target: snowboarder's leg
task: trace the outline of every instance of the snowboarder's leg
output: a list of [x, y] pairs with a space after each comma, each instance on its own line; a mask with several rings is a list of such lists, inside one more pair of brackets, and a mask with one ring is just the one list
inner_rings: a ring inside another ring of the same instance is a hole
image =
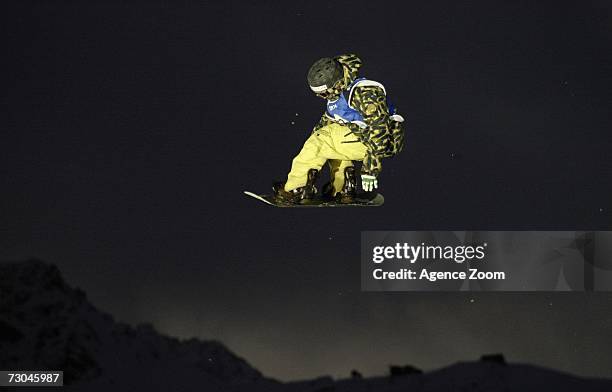
[[331, 182], [327, 184], [327, 190], [324, 186], [324, 191], [328, 197], [332, 197], [341, 203], [353, 203], [357, 195], [356, 169], [352, 160], [330, 160], [328, 161], [330, 168]]
[[331, 181], [324, 188], [324, 193], [326, 197], [334, 197], [339, 203], [353, 203], [357, 194], [357, 187], [356, 172], [353, 160], [361, 161], [365, 157], [366, 148], [351, 131], [346, 125], [334, 124], [329, 126], [329, 142], [332, 152], [328, 151], [323, 153], [328, 159]]
[[278, 182], [273, 185], [273, 189], [275, 197], [283, 202], [298, 203], [305, 199], [310, 199], [314, 198], [317, 192], [315, 184], [320, 172], [321, 168], [325, 163], [327, 159], [321, 153], [322, 150], [328, 149], [328, 141], [313, 133], [306, 141], [298, 154], [293, 160], [291, 169], [285, 182]]
[[333, 188], [333, 196], [342, 190], [345, 182], [345, 171], [346, 169], [354, 166], [353, 161], [349, 160], [330, 159], [328, 162], [330, 171], [330, 175], [331, 185]]
[[333, 146], [337, 156], [342, 156], [344, 160], [357, 161], [362, 161], [365, 157], [367, 149], [365, 145], [361, 142], [355, 134], [351, 133], [349, 128], [345, 126], [340, 126], [338, 125], [332, 128], [331, 137], [333, 142]]
[[341, 203], [350, 203], [354, 202], [357, 195], [357, 180], [356, 171], [352, 161], [363, 161], [367, 150], [366, 146], [362, 143], [355, 134], [351, 133], [349, 127], [342, 127], [346, 129], [336, 129], [332, 132], [333, 144], [337, 153], [345, 157], [343, 161], [343, 170], [338, 170], [333, 178], [334, 189], [337, 193], [335, 197]]
[[332, 174], [332, 181], [324, 186], [323, 191], [327, 198], [333, 198], [337, 201], [344, 204], [356, 202], [355, 201], [357, 194], [356, 169], [351, 160], [334, 160], [328, 161], [330, 164], [330, 170]]
[[312, 169], [320, 171], [327, 159], [320, 154], [325, 144], [323, 140], [315, 134], [312, 134], [306, 141], [297, 156], [293, 159], [291, 169], [288, 175], [287, 180], [284, 185], [284, 190], [288, 192], [306, 186], [308, 179], [308, 172]]
[[306, 185], [287, 191], [285, 189], [285, 182], [278, 182], [273, 185], [274, 197], [279, 201], [287, 203], [301, 203], [303, 200], [314, 199], [318, 190], [315, 185], [319, 175], [319, 170], [315, 169], [310, 169], [307, 173]]

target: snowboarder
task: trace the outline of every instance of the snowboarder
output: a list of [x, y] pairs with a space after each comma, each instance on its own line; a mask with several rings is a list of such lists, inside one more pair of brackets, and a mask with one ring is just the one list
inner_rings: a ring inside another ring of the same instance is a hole
[[294, 159], [286, 181], [274, 183], [274, 197], [278, 202], [298, 204], [315, 198], [317, 191], [315, 183], [325, 162], [329, 164], [331, 181], [322, 188], [323, 195], [343, 204], [354, 203], [357, 193], [357, 180], [353, 161], [363, 161], [360, 177], [362, 189], [367, 192], [374, 191], [378, 186], [378, 178], [381, 172], [381, 159], [399, 154], [403, 147], [404, 136], [401, 124], [404, 120], [387, 98], [386, 91], [381, 83], [363, 78], [357, 78], [357, 73], [363, 62], [354, 54], [345, 54], [330, 58], [321, 58], [310, 67], [307, 77], [310, 88], [317, 96], [326, 100], [326, 110], [301, 150]]

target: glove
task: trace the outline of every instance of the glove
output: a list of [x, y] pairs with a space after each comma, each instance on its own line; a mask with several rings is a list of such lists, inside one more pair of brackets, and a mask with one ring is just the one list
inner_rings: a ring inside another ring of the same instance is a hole
[[375, 176], [366, 174], [362, 174], [361, 177], [363, 190], [367, 192], [373, 191], [374, 189], [378, 188], [378, 184], [377, 179]]

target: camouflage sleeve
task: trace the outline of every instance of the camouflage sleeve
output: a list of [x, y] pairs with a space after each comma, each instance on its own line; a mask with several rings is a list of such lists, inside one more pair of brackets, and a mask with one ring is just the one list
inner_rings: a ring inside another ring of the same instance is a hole
[[372, 86], [356, 87], [352, 99], [352, 105], [363, 115], [366, 128], [360, 129], [356, 132], [363, 144], [368, 148], [364, 159], [362, 171], [366, 174], [378, 176], [382, 169], [381, 161], [387, 152], [388, 145], [389, 125], [389, 111], [387, 106], [385, 93], [380, 87]]
[[359, 68], [362, 66], [362, 62], [360, 58], [355, 54], [342, 54], [333, 58], [336, 60], [343, 66], [344, 72], [344, 87], [346, 88], [357, 76]]
[[312, 131], [313, 134], [323, 127], [330, 124], [332, 121], [324, 113], [321, 117], [317, 124], [314, 127]]

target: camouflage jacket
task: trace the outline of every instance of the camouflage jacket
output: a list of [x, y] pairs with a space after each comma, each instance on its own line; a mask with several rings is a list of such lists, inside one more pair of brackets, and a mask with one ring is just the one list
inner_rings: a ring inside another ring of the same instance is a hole
[[[393, 156], [400, 152], [403, 147], [403, 131], [400, 123], [392, 120], [389, 115], [385, 92], [378, 86], [357, 86], [354, 90], [349, 105], [360, 112], [366, 124], [366, 128], [361, 128], [356, 124], [349, 123], [345, 124], [359, 139], [366, 146], [367, 151], [363, 161], [362, 173], [376, 176], [382, 171], [381, 158]], [[357, 77], [358, 71], [362, 64], [361, 60], [354, 54], [344, 54], [334, 58], [344, 67], [344, 80], [337, 88], [338, 94], [345, 90]], [[317, 130], [335, 121], [324, 113], [313, 131]]]

